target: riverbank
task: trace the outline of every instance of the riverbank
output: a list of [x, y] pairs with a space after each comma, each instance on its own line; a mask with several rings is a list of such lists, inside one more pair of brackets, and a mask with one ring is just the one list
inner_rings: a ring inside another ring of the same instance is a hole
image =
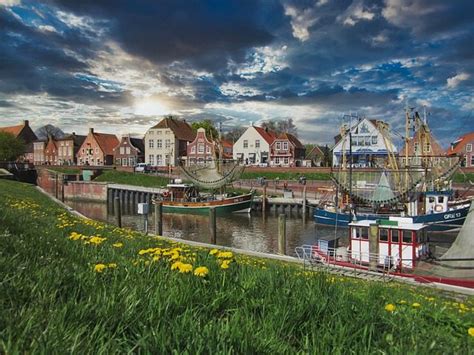
[[304, 272], [298, 266], [201, 248], [196, 248], [73, 216], [40, 193], [32, 186], [0, 179], [0, 262], [3, 281], [0, 285], [0, 350], [5, 353], [30, 352], [122, 352], [135, 351], [160, 353], [183, 352], [292, 353], [297, 352], [322, 353], [343, 352], [366, 353], [389, 351], [393, 353], [420, 352], [470, 353], [474, 345], [474, 300], [468, 299], [461, 303], [444, 298], [436, 291], [393, 283], [383, 284], [320, 273]]

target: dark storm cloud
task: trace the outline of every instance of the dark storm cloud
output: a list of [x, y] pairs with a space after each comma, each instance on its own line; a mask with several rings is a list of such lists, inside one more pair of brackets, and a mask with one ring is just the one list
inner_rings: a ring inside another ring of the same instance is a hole
[[210, 0], [204, 1], [198, 0], [137, 1], [133, 0], [105, 1], [81, 1], [55, 0], [50, 2], [75, 13], [105, 18], [111, 20], [110, 34], [130, 53], [147, 59], [156, 63], [168, 63], [178, 60], [185, 60], [191, 62], [197, 67], [215, 70], [226, 67], [228, 58], [240, 63], [245, 57], [245, 51], [252, 47], [270, 43], [273, 37], [258, 21], [258, 2], [251, 0], [236, 0], [228, 1]]

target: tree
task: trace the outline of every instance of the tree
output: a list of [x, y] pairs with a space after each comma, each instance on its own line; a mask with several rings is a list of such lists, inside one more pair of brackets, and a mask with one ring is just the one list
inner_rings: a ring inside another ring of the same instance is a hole
[[205, 119], [205, 120], [191, 123], [191, 127], [195, 133], [199, 128], [203, 128], [205, 129], [207, 138], [211, 140], [216, 140], [219, 138], [219, 134], [217, 130], [214, 125], [213, 121], [209, 119]]
[[287, 118], [289, 119], [276, 121], [272, 120], [265, 121], [260, 125], [264, 128], [268, 128], [267, 129], [276, 133], [276, 134], [287, 133], [291, 134], [297, 137], [297, 128], [294, 123], [292, 118]]
[[241, 126], [236, 126], [238, 127], [234, 127], [227, 132], [223, 135], [223, 139], [224, 139], [230, 142], [235, 143], [242, 135], [245, 131], [247, 129]]
[[35, 132], [36, 136], [40, 139], [46, 139], [50, 136], [54, 139], [58, 139], [64, 137], [64, 133], [61, 129], [50, 124], [48, 124], [38, 128]]
[[0, 132], [0, 161], [14, 161], [25, 152], [26, 147], [24, 142], [20, 139], [16, 138], [13, 134], [5, 132]]

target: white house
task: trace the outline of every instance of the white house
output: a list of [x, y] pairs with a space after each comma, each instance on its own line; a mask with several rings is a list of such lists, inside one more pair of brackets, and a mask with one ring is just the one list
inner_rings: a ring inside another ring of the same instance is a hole
[[250, 126], [234, 144], [233, 147], [233, 158], [242, 162], [247, 165], [262, 164], [269, 164], [269, 159], [270, 146], [277, 136], [274, 133], [266, 129], [260, 127]]
[[145, 156], [145, 162], [153, 166], [177, 166], [180, 158], [186, 156], [187, 144], [195, 139], [195, 135], [191, 127], [187, 122], [170, 117], [165, 117], [156, 125], [150, 128], [146, 133], [144, 138]]
[[[387, 142], [390, 145], [387, 147], [382, 134], [377, 127], [377, 120], [371, 120], [364, 118], [351, 127], [352, 145], [352, 161], [356, 167], [371, 167], [375, 161], [385, 160], [388, 156], [389, 151], [396, 153], [396, 148], [391, 141]], [[333, 168], [341, 165], [343, 157], [343, 151], [345, 152], [347, 163], [351, 160], [349, 155], [350, 147], [349, 142], [350, 138], [348, 132], [344, 138], [340, 137], [333, 149]]]

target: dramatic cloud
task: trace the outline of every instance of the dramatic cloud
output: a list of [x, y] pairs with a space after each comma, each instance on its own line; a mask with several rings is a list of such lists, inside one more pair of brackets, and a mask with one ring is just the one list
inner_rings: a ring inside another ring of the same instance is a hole
[[451, 88], [456, 88], [460, 83], [469, 79], [470, 77], [470, 75], [466, 73], [461, 73], [459, 74], [458, 74], [453, 77], [447, 79], [447, 87], [453, 89]]

